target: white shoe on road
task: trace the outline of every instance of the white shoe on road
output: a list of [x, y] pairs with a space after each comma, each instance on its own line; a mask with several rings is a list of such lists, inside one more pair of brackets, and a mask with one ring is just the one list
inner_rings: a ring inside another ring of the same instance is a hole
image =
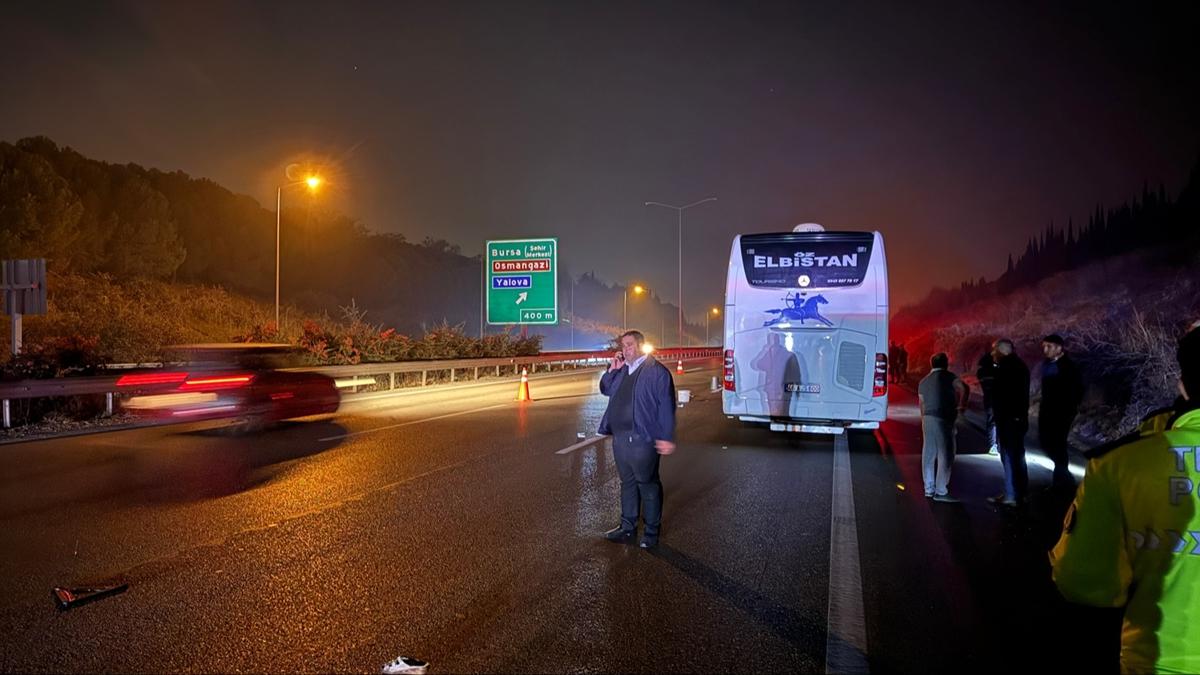
[[418, 659], [400, 656], [394, 660], [384, 665], [381, 671], [382, 675], [423, 675], [427, 672], [428, 663]]

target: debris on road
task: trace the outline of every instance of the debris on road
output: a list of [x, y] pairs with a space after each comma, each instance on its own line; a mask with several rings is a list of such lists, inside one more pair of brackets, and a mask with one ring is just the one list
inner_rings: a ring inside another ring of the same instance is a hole
[[72, 588], [56, 587], [51, 591], [60, 611], [65, 610], [100, 599], [122, 593], [130, 587], [127, 583]]
[[409, 657], [400, 656], [392, 661], [384, 665], [381, 671], [382, 675], [422, 675], [426, 673], [429, 665], [426, 661]]

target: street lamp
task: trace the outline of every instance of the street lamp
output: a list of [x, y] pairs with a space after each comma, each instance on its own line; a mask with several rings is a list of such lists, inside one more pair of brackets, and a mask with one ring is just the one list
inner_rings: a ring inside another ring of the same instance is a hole
[[684, 210], [711, 201], [716, 201], [717, 197], [713, 196], [682, 206], [675, 206], [659, 202], [649, 201], [644, 203], [646, 207], [657, 206], [676, 210], [678, 215], [678, 283], [679, 287], [678, 298], [678, 316], [677, 339], [682, 344], [683, 305], [682, 300], [682, 214]]
[[278, 334], [281, 328], [279, 321], [280, 297], [280, 241], [281, 219], [281, 197], [282, 189], [304, 184], [310, 192], [315, 192], [323, 182], [320, 176], [314, 174], [300, 180], [277, 186], [277, 194], [276, 223], [277, 227], [276, 236], [275, 269], [275, 328]]
[[[629, 288], [627, 286], [623, 295], [623, 331], [628, 331], [627, 320], [627, 304]], [[635, 295], [639, 295], [645, 292], [646, 289], [640, 285], [634, 285], [632, 290], [634, 291]]]
[[710, 312], [706, 313], [706, 336], [705, 347], [709, 346], [710, 337], [709, 336], [709, 320], [714, 316], [719, 315], [719, 308], [713, 307]]

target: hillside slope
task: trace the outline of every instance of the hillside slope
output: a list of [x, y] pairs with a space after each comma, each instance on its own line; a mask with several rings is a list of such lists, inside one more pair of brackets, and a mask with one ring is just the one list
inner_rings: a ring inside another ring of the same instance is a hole
[[1033, 377], [1035, 411], [1040, 391], [1037, 368], [1042, 358], [1039, 341], [1048, 333], [1059, 333], [1068, 339], [1068, 350], [1083, 367], [1088, 390], [1076, 432], [1085, 442], [1096, 442], [1128, 433], [1149, 410], [1171, 403], [1176, 394], [1175, 343], [1187, 325], [1200, 317], [1200, 252], [1192, 251], [1181, 257], [1179, 250], [1163, 247], [1124, 254], [1046, 278], [1038, 284], [956, 310], [932, 315], [927, 306], [919, 312], [902, 310], [892, 318], [892, 340], [904, 344], [910, 355], [910, 369], [919, 373], [927, 372], [929, 357], [940, 350], [949, 353], [954, 371], [973, 375], [977, 361], [995, 339], [1006, 337], [1014, 340], [1019, 355], [1030, 365]]

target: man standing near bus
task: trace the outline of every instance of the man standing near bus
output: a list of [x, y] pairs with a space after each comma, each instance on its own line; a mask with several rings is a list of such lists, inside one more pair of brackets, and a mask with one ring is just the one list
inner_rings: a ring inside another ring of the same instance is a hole
[[1176, 356], [1182, 373], [1177, 384], [1181, 395], [1167, 429], [1152, 429], [1124, 443], [1117, 443], [1089, 453], [1089, 466], [1064, 523], [1063, 535], [1050, 554], [1054, 582], [1066, 600], [1096, 607], [1124, 607], [1119, 669], [1125, 673], [1159, 672], [1200, 673], [1200, 622], [1197, 618], [1197, 590], [1200, 586], [1200, 513], [1196, 491], [1200, 489], [1200, 322], [1196, 322], [1180, 342]]
[[1004, 492], [989, 498], [989, 502], [1011, 507], [1016, 506], [1025, 498], [1028, 486], [1028, 471], [1026, 462], [1024, 440], [1028, 427], [1029, 389], [1030, 376], [1028, 366], [1016, 355], [1013, 342], [1008, 339], [996, 340], [994, 348], [996, 364], [993, 388], [994, 394], [994, 411], [999, 452], [1004, 470]]
[[922, 465], [925, 497], [941, 502], [958, 502], [947, 491], [956, 450], [955, 425], [958, 415], [965, 411], [970, 390], [961, 379], [948, 370], [949, 361], [947, 353], [939, 352], [931, 358], [931, 372], [919, 382], [918, 388], [923, 434]]
[[1064, 339], [1055, 333], [1043, 337], [1042, 346], [1045, 358], [1041, 367], [1041, 396], [1038, 415], [1038, 435], [1041, 448], [1053, 462], [1053, 488], [1069, 492], [1074, 490], [1075, 482], [1069, 470], [1069, 433], [1083, 396], [1083, 382], [1079, 369], [1064, 351]]
[[674, 453], [675, 412], [676, 408], [674, 383], [669, 369], [642, 351], [644, 335], [633, 329], [623, 334], [619, 341], [621, 349], [614, 357], [600, 382], [600, 392], [609, 397], [608, 407], [600, 423], [598, 433], [612, 436], [613, 455], [621, 481], [621, 521], [619, 526], [605, 533], [606, 540], [627, 543], [636, 537], [639, 507], [643, 512], [644, 530], [640, 546], [647, 549], [657, 546], [661, 523], [663, 491], [659, 473], [660, 456]]

